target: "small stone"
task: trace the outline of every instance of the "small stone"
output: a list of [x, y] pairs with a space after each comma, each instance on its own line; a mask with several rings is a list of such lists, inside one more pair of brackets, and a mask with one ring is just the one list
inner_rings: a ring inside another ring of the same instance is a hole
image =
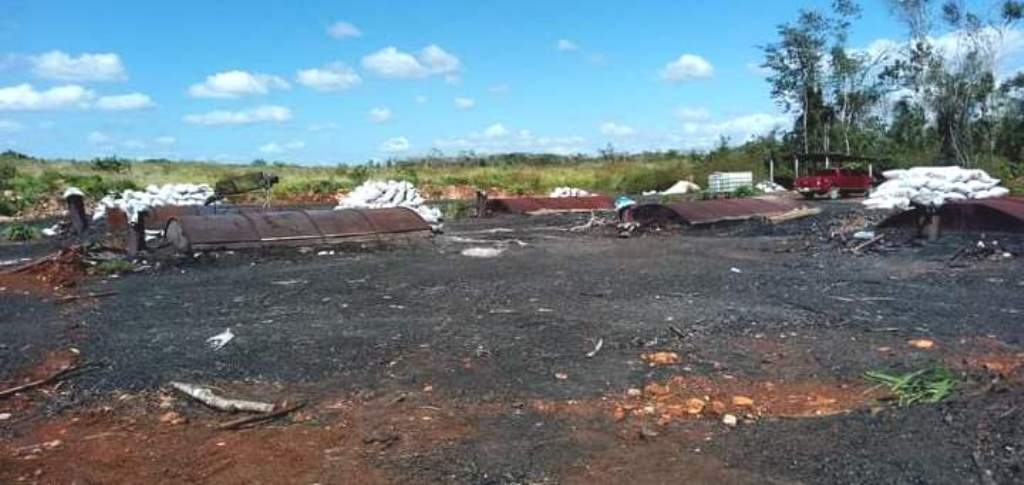
[[726, 406], [723, 402], [715, 400], [710, 402], [710, 412], [716, 415], [720, 415], [724, 414], [726, 410]]
[[697, 398], [691, 398], [686, 401], [686, 410], [688, 414], [695, 415], [700, 414], [704, 409], [706, 405], [705, 401], [701, 399]]
[[934, 347], [934, 341], [927, 339], [915, 339], [907, 341], [909, 346], [919, 349], [930, 349]]
[[659, 352], [645, 353], [641, 355], [642, 359], [648, 362], [650, 366], [679, 364], [680, 360], [679, 356], [676, 352], [660, 351]]
[[626, 395], [630, 397], [638, 397], [642, 395], [642, 391], [639, 389], [635, 388], [631, 388], [627, 390]]
[[554, 375], [556, 379], [560, 380], [564, 380], [568, 379], [568, 374], [561, 372], [556, 372]]
[[12, 414], [10, 413], [0, 413], [0, 421], [2, 421], [9, 420], [12, 416]]
[[722, 419], [722, 423], [728, 426], [733, 427], [737, 425], [738, 421], [736, 416], [731, 414], [725, 414]]
[[187, 418], [184, 417], [173, 411], [169, 411], [161, 415], [160, 422], [165, 424], [178, 425], [183, 424], [187, 422]]
[[736, 406], [749, 407], [754, 405], [754, 401], [752, 398], [745, 396], [737, 395], [732, 398], [732, 403]]

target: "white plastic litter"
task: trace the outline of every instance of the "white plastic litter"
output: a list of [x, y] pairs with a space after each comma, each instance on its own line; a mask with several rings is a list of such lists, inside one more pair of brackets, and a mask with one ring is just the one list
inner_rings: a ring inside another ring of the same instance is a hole
[[210, 348], [216, 351], [222, 348], [235, 337], [230, 328], [228, 328], [223, 332], [207, 339], [206, 341]]
[[854, 233], [852, 237], [859, 240], [869, 240], [875, 237], [875, 231], [859, 231]]
[[699, 192], [702, 188], [698, 185], [690, 181], [680, 180], [672, 186], [661, 193], [665, 195], [687, 194], [688, 193]]
[[883, 176], [888, 180], [878, 186], [863, 203], [870, 209], [881, 209], [885, 210], [898, 209], [907, 210], [914, 204], [937, 207], [949, 201], [1003, 197], [1009, 194], [1009, 190], [999, 186], [1000, 180], [991, 177], [985, 171], [976, 169], [966, 169], [956, 166], [936, 166], [934, 167], [918, 167], [884, 171]]
[[499, 256], [504, 252], [504, 248], [475, 247], [465, 249], [461, 253], [463, 256], [480, 258], [491, 258]]
[[593, 195], [591, 193], [585, 190], [573, 187], [566, 186], [564, 187], [557, 187], [550, 192], [549, 197], [561, 198], [564, 197], [580, 197]]
[[97, 204], [93, 213], [93, 220], [96, 221], [104, 218], [108, 209], [117, 208], [125, 212], [130, 221], [137, 221], [138, 213], [154, 207], [169, 205], [202, 205], [214, 192], [213, 188], [206, 184], [174, 183], [161, 186], [150, 185], [144, 190], [126, 190], [119, 194], [113, 194], [103, 197]]
[[766, 193], [770, 193], [785, 192], [786, 190], [784, 187], [770, 180], [766, 180], [758, 183], [753, 187], [761, 192]]
[[442, 212], [438, 209], [425, 205], [425, 200], [410, 182], [389, 180], [387, 181], [371, 180], [365, 182], [341, 199], [336, 209], [405, 207], [415, 211], [429, 224], [436, 224], [442, 221]]
[[59, 233], [60, 229], [60, 224], [55, 224], [52, 226], [41, 230], [41, 234], [46, 237], [54, 237]]

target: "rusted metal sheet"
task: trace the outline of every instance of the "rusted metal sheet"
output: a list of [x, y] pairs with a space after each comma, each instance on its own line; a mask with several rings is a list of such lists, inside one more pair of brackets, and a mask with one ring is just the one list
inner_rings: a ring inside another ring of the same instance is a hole
[[697, 225], [728, 221], [736, 221], [782, 214], [799, 208], [804, 205], [792, 199], [774, 198], [737, 198], [705, 200], [683, 201], [670, 204], [645, 204], [634, 207], [630, 213], [633, 220], [642, 224], [672, 222], [690, 225]]
[[359, 209], [269, 212], [247, 211], [197, 216], [189, 214], [174, 218], [166, 225], [166, 238], [180, 251], [258, 247], [277, 245], [301, 245], [334, 244], [351, 241], [380, 240], [396, 238], [426, 236], [430, 234], [430, 226], [412, 210], [405, 208], [389, 208], [385, 209]]
[[[947, 203], [941, 206], [937, 213], [941, 230], [957, 232], [1024, 232], [1024, 197], [1003, 197], [1001, 198], [957, 201]], [[915, 208], [891, 216], [880, 223], [879, 227], [894, 227], [917, 228], [921, 217], [925, 216], [922, 210]]]
[[611, 198], [603, 196], [585, 196], [581, 197], [534, 197], [486, 199], [486, 213], [497, 213], [532, 214], [551, 212], [584, 212], [614, 210], [614, 203]]

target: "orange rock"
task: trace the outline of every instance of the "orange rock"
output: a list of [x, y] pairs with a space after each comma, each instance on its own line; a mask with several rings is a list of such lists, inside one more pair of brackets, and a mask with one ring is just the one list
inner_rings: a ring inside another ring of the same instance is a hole
[[650, 366], [679, 364], [680, 360], [679, 356], [676, 352], [660, 351], [659, 352], [645, 353], [641, 355], [642, 359], [648, 362]]
[[908, 341], [909, 345], [915, 348], [922, 349], [930, 349], [934, 347], [934, 341], [927, 339], [915, 339]]
[[627, 415], [627, 410], [620, 406], [616, 406], [613, 411], [613, 418], [617, 421], [621, 421], [625, 419]]
[[652, 382], [646, 385], [644, 389], [645, 393], [650, 396], [655, 397], [661, 397], [670, 394], [670, 389], [668, 385], [664, 385]]
[[705, 401], [701, 399], [697, 398], [691, 398], [686, 401], [686, 409], [688, 414], [695, 415], [700, 414], [704, 409], [706, 405]]
[[160, 422], [166, 424], [178, 425], [187, 422], [187, 418], [185, 418], [173, 411], [170, 411], [165, 413], [160, 416]]
[[711, 412], [715, 414], [725, 414], [725, 403], [721, 401], [711, 401]]
[[746, 396], [737, 395], [732, 398], [732, 402], [735, 406], [750, 407], [754, 405], [754, 400]]

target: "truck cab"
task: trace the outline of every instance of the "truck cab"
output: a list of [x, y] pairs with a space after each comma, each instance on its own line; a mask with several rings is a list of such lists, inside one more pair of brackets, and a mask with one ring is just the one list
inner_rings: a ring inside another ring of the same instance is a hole
[[852, 193], [869, 193], [873, 185], [872, 177], [864, 171], [844, 168], [829, 168], [817, 170], [810, 175], [798, 177], [794, 183], [796, 190], [806, 198], [810, 199], [819, 196], [826, 196], [831, 199], [837, 199], [844, 195]]

